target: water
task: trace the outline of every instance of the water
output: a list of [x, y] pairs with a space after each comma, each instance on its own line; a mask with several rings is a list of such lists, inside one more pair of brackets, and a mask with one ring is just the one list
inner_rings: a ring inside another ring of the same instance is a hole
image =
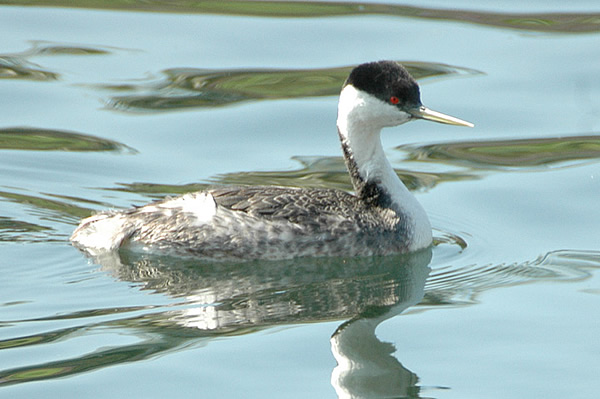
[[[27, 7], [17, 4], [0, 6], [0, 251], [0, 397], [204, 397], [364, 397], [505, 398], [509, 397], [586, 398], [598, 396], [600, 363], [598, 196], [600, 192], [600, 156], [599, 9], [593, 1], [473, 4], [469, 2], [369, 3], [276, 3], [208, 2], [181, 4], [110, 2], [111, 6], [49, 2]], [[476, 123], [474, 130], [417, 122], [384, 132], [384, 143], [394, 167], [430, 213], [437, 243], [432, 250], [410, 256], [367, 259], [310, 259], [297, 261], [218, 265], [128, 254], [92, 262], [67, 243], [78, 220], [95, 210], [124, 207], [214, 184], [275, 184], [350, 189], [335, 133], [336, 92], [351, 65], [382, 58], [403, 61], [419, 79], [426, 106]]]

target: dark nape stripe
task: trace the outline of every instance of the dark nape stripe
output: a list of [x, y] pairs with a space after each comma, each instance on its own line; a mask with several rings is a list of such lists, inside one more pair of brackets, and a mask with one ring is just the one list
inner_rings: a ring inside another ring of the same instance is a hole
[[361, 176], [356, 163], [351, 149], [347, 142], [340, 134], [342, 149], [347, 168], [349, 172], [351, 179], [353, 185], [357, 196], [366, 206], [370, 207], [375, 206], [385, 208], [390, 208], [392, 205], [392, 199], [390, 194], [382, 187], [381, 182], [377, 180], [367, 181]]

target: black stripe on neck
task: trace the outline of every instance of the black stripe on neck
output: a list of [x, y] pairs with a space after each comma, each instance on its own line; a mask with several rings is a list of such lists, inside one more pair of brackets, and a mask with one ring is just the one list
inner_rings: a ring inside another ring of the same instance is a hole
[[370, 180], [366, 181], [360, 173], [351, 149], [345, 138], [340, 135], [342, 147], [346, 165], [350, 175], [357, 197], [369, 207], [374, 206], [384, 208], [392, 208], [392, 200], [390, 195], [378, 179]]

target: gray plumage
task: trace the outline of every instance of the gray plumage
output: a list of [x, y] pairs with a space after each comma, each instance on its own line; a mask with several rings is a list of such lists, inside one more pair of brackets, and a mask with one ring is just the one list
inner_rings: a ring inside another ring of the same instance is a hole
[[385, 157], [379, 135], [382, 128], [401, 124], [416, 118], [457, 125], [473, 126], [467, 122], [428, 109], [421, 104], [417, 84], [403, 67], [394, 62], [383, 61], [361, 65], [353, 69], [340, 94], [337, 125], [344, 156], [356, 194], [330, 189], [308, 189], [277, 187], [225, 187], [187, 194], [127, 210], [103, 212], [83, 220], [71, 237], [73, 244], [94, 256], [126, 246], [135, 250], [151, 251], [209, 259], [233, 259], [237, 260], [293, 258], [303, 256], [351, 256], [382, 255], [415, 251], [429, 246], [432, 241], [431, 228], [426, 212], [402, 183]]
[[106, 212], [93, 216], [90, 225], [82, 225], [78, 230], [85, 230], [100, 219], [121, 217], [119, 246], [128, 245], [134, 248], [141, 246], [157, 252], [209, 259], [279, 259], [303, 256], [335, 256], [380, 255], [405, 251], [406, 227], [400, 217], [389, 209], [367, 206], [352, 194], [332, 189], [301, 189], [296, 188], [255, 186], [251, 187], [227, 187], [210, 189], [200, 193], [188, 194], [186, 201], [194, 201], [196, 196], [209, 194], [217, 205], [210, 223], [198, 223], [198, 217], [183, 206], [168, 205], [176, 199], [168, 199], [147, 205], [118, 212]]

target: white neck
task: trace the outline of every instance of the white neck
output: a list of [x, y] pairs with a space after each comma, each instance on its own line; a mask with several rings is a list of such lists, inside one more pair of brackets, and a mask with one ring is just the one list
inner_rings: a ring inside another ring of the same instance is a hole
[[429, 246], [432, 239], [431, 226], [426, 213], [423, 208], [398, 177], [386, 157], [381, 143], [380, 132], [382, 128], [401, 124], [409, 120], [410, 116], [399, 111], [396, 107], [388, 105], [376, 98], [358, 90], [349, 85], [342, 90], [339, 101], [337, 125], [342, 145], [346, 147], [346, 160], [357, 195], [361, 195], [360, 190], [368, 183], [373, 183], [384, 190], [389, 196], [391, 201], [390, 208], [396, 212], [402, 214], [410, 225], [408, 229], [412, 232], [411, 249], [417, 249]]

